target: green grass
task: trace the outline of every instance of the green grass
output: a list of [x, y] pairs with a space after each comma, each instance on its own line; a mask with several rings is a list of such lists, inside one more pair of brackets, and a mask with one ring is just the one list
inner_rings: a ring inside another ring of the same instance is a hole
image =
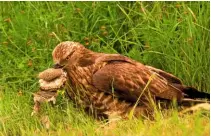
[[192, 136], [209, 135], [210, 128], [209, 117], [199, 112], [183, 117], [179, 117], [176, 111], [172, 110], [172, 116], [167, 117], [161, 114], [155, 121], [143, 120], [136, 120], [122, 121], [118, 122], [116, 127], [108, 128], [99, 127], [106, 125], [91, 118], [78, 109], [72, 107], [72, 103], [65, 98], [59, 99], [57, 104], [53, 106], [47, 105], [43, 105], [43, 110], [41, 115], [48, 115], [50, 120], [50, 128], [48, 131], [42, 124], [39, 117], [31, 117], [33, 102], [32, 93], [38, 91], [38, 83], [37, 74], [41, 71], [49, 67], [53, 64], [51, 54], [54, 47], [61, 41], [71, 40], [80, 42], [90, 49], [98, 52], [115, 53], [120, 53], [148, 65], [156, 67], [172, 73], [182, 79], [185, 84], [193, 86], [202, 91], [209, 92], [210, 84], [209, 57], [210, 43], [209, 39], [210, 31], [210, 2], [0, 2], [0, 105], [0, 134], [5, 135], [96, 135], [183, 135]]

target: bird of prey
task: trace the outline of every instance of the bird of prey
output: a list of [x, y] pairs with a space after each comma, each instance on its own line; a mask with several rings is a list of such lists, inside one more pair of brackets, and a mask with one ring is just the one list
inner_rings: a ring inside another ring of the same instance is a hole
[[126, 119], [131, 113], [136, 117], [143, 116], [149, 116], [153, 114], [154, 108], [158, 101], [163, 101], [168, 103], [172, 101], [176, 101], [179, 104], [186, 101], [203, 98], [209, 99], [209, 94], [201, 92], [192, 87], [190, 87], [183, 85], [180, 79], [171, 74], [161, 70], [141, 63], [119, 54], [109, 54], [93, 52], [77, 42], [65, 41], [56, 46], [52, 53], [55, 68], [63, 69], [67, 74], [66, 90], [68, 95], [75, 104], [81, 106], [90, 113], [98, 117], [119, 116]]

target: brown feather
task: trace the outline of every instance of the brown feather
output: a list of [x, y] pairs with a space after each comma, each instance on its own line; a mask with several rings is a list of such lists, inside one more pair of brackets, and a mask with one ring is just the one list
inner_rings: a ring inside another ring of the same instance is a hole
[[[169, 102], [174, 99], [181, 103], [185, 95], [185, 91], [191, 93], [192, 90], [188, 88], [183, 86], [181, 80], [171, 74], [161, 70], [154, 68], [150, 66], [146, 66], [142, 64], [124, 56], [117, 54], [109, 54], [99, 53], [93, 52], [87, 49], [77, 42], [74, 46], [72, 42], [65, 42], [59, 44], [53, 51], [54, 62], [58, 63], [63, 66], [63, 70], [67, 72], [68, 79], [67, 88], [67, 92], [72, 100], [77, 104], [89, 110], [89, 112], [95, 115], [110, 115], [117, 114], [125, 118], [134, 108], [136, 102], [137, 104], [134, 113], [135, 116], [143, 115], [152, 114], [154, 108], [152, 106], [151, 102], [159, 99], [163, 99]], [[66, 56], [62, 56], [63, 53]]]

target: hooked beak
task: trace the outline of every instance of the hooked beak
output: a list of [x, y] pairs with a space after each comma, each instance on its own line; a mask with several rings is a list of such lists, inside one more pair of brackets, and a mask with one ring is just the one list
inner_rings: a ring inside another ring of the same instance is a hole
[[60, 65], [60, 64], [57, 63], [53, 65], [53, 68], [58, 69], [65, 67]]

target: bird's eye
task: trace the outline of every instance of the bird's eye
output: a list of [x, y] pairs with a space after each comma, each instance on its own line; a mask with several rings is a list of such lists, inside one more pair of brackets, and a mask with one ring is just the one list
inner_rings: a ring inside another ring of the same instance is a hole
[[70, 60], [69, 59], [72, 55], [74, 52], [73, 52], [67, 56], [66, 59], [66, 60]]

